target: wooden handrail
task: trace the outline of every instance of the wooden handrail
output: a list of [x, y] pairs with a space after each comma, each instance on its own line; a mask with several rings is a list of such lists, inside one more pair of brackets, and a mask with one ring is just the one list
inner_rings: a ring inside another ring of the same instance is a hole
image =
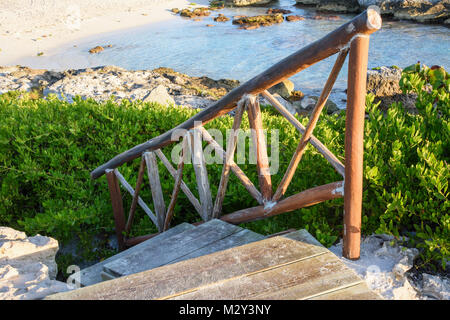
[[204, 124], [234, 109], [237, 103], [244, 94], [258, 94], [289, 77], [330, 56], [346, 48], [353, 38], [358, 35], [369, 35], [381, 28], [381, 18], [378, 12], [374, 9], [369, 8], [365, 11], [337, 29], [331, 32], [322, 38], [292, 54], [274, 65], [265, 71], [238, 87], [234, 89], [221, 99], [183, 123], [163, 134], [134, 147], [118, 155], [91, 172], [91, 177], [95, 179], [103, 175], [106, 169], [114, 169], [121, 165], [138, 157], [145, 151], [152, 151], [179, 140], [172, 137], [172, 133], [178, 129], [182, 129], [189, 130], [193, 128], [195, 123], [200, 121]]

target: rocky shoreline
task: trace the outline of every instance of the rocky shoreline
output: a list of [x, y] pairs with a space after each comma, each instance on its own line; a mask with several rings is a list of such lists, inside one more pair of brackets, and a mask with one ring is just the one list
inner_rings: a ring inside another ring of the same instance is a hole
[[[381, 15], [401, 20], [409, 20], [421, 23], [438, 23], [446, 25], [450, 25], [450, 0], [296, 0], [296, 6], [312, 7], [322, 12], [345, 13], [355, 13], [362, 12], [370, 6], [374, 5], [379, 7]], [[224, 6], [244, 7], [245, 6], [263, 6], [271, 3], [273, 0], [226, 0], [222, 1], [211, 1], [213, 7], [220, 8]]]
[[421, 23], [438, 23], [450, 26], [450, 0], [296, 0], [297, 5], [304, 6], [313, 7], [321, 11], [339, 13], [354, 13], [361, 12], [371, 5], [379, 6], [381, 15], [401, 20], [409, 20]]
[[[73, 69], [59, 72], [42, 69], [33, 69], [21, 66], [0, 67], [0, 94], [10, 91], [23, 91], [28, 92], [35, 97], [45, 97], [50, 94], [54, 94], [71, 102], [75, 96], [80, 95], [83, 99], [92, 98], [98, 101], [106, 101], [112, 98], [118, 102], [124, 99], [184, 106], [190, 108], [206, 108], [241, 84], [238, 80], [223, 79], [215, 80], [205, 76], [199, 77], [193, 77], [173, 70], [169, 68], [159, 68], [152, 70], [128, 70], [115, 66], [102, 66], [93, 68]], [[367, 72], [367, 90], [377, 96], [376, 101], [381, 101], [380, 107], [385, 110], [394, 102], [401, 101], [407, 110], [411, 112], [415, 111], [415, 96], [403, 94], [400, 89], [399, 82], [401, 75], [401, 68], [395, 67], [379, 67]], [[309, 115], [317, 100], [318, 96], [304, 95], [290, 80], [286, 80], [268, 90], [293, 114]], [[330, 114], [342, 111], [330, 98], [324, 109]], [[262, 105], [267, 103], [261, 100]]]

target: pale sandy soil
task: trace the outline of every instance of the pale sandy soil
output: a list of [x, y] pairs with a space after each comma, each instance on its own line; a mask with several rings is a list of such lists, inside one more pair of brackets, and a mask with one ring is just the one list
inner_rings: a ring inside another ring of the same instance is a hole
[[[100, 1], [94, 0], [1, 0], [0, 5], [0, 66], [13, 65], [23, 57], [36, 57], [41, 51], [45, 54], [50, 50], [69, 43], [74, 43], [78, 40], [89, 36], [138, 26], [175, 18], [177, 17], [168, 10], [175, 7], [186, 8], [191, 1], [183, 0], [104, 0]], [[203, 0], [199, 2], [207, 5], [208, 1]]]

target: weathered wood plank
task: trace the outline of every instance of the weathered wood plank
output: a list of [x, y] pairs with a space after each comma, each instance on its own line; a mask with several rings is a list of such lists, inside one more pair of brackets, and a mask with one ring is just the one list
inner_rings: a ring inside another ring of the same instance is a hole
[[234, 157], [236, 147], [236, 143], [239, 130], [242, 121], [242, 117], [245, 109], [245, 101], [241, 101], [238, 105], [235, 113], [234, 120], [232, 128], [227, 145], [226, 155], [222, 171], [221, 177], [215, 202], [213, 210], [213, 217], [217, 219], [220, 215], [222, 210], [222, 206], [226, 191], [229, 178], [230, 170], [230, 164]]
[[[150, 218], [157, 227], [158, 224], [157, 219], [156, 217], [144, 201], [143, 201], [141, 197], [138, 197], [138, 203], [140, 206], [144, 211]], [[114, 169], [114, 172], [118, 179], [121, 183], [124, 188], [129, 192], [132, 197], [135, 195], [134, 190], [131, 186], [117, 169]]]
[[210, 300], [265, 299], [305, 299], [335, 288], [358, 283], [362, 281], [356, 274], [343, 263], [332, 253], [327, 253], [319, 256], [312, 257], [284, 265], [268, 270], [262, 270], [256, 273], [242, 275], [234, 278], [222, 281], [198, 288], [194, 291], [171, 297], [172, 299], [195, 300]]
[[239, 231], [212, 244], [199, 249], [187, 255], [181, 257], [171, 262], [173, 263], [178, 262], [210, 254], [216, 252], [221, 251], [246, 244], [265, 239], [264, 236], [246, 229], [243, 229]]
[[258, 206], [244, 209], [222, 216], [220, 219], [227, 222], [235, 224], [263, 219], [272, 216], [309, 206], [328, 200], [339, 198], [343, 197], [343, 181], [342, 181], [316, 187], [306, 190], [284, 199], [271, 206]]
[[264, 269], [268, 269], [310, 257], [324, 254], [329, 252], [326, 248], [305, 242], [293, 240], [283, 237], [274, 237], [242, 246], [184, 261], [109, 281], [85, 288], [70, 292], [53, 296], [54, 299], [155, 299], [189, 291], [208, 284], [243, 275], [257, 272]]
[[139, 251], [107, 264], [103, 268], [104, 271], [114, 276], [118, 277], [152, 269], [169, 263], [181, 257], [213, 243], [241, 230], [241, 228], [224, 222], [220, 220], [214, 219], [195, 228], [195, 229], [186, 231], [176, 235], [172, 238], [163, 246], [148, 246]]
[[283, 235], [283, 237], [293, 240], [299, 241], [303, 242], [320, 247], [325, 248], [320, 242], [311, 235], [308, 231], [304, 229], [301, 229], [294, 232], [288, 233], [290, 234]]
[[151, 151], [160, 148], [173, 142], [173, 138], [172, 133], [179, 129], [184, 129], [188, 130], [192, 128], [200, 121], [204, 124], [214, 119], [219, 116], [227, 113], [233, 109], [244, 94], [257, 94], [288, 78], [314, 64], [342, 50], [355, 35], [362, 34], [369, 35], [381, 28], [382, 21], [380, 15], [376, 10], [370, 8], [320, 39], [301, 49], [280, 61], [261, 73], [240, 86], [234, 89], [221, 99], [206, 109], [200, 112], [193, 117], [169, 131], [160, 136], [136, 146], [118, 155], [104, 164], [100, 166], [91, 172], [91, 177], [95, 179], [103, 175], [106, 169], [111, 169], [116, 168], [122, 164], [139, 156], [143, 152], [147, 150]]
[[159, 174], [158, 166], [154, 152], [145, 152], [144, 156], [147, 166], [147, 171], [153, 200], [155, 212], [157, 217], [158, 225], [158, 230], [159, 232], [163, 231], [164, 227], [165, 217], [166, 213], [165, 204], [162, 191]]
[[247, 97], [247, 106], [249, 122], [251, 130], [253, 143], [256, 148], [256, 153], [258, 177], [261, 193], [265, 202], [269, 201], [272, 197], [272, 186], [269, 163], [265, 136], [263, 131], [261, 113], [259, 102], [256, 96]]
[[147, 240], [119, 253], [100, 262], [84, 269], [72, 275], [73, 279], [76, 280], [76, 283], [82, 286], [89, 286], [98, 283], [102, 281], [100, 274], [102, 271], [104, 265], [115, 260], [123, 257], [134, 252], [138, 252], [142, 250], [147, 246], [151, 244], [162, 245], [166, 242], [166, 240], [175, 235], [184, 231], [194, 229], [195, 227], [187, 223], [181, 223], [165, 232], [158, 235], [151, 239]]
[[384, 300], [382, 296], [375, 292], [370, 290], [365, 283], [360, 283], [353, 286], [348, 287], [340, 289], [336, 289], [326, 293], [315, 296], [308, 300]]
[[[196, 210], [200, 215], [202, 210], [201, 205], [197, 198], [192, 193], [189, 188], [183, 180], [181, 182], [181, 189], [185, 194]], [[162, 151], [158, 149], [159, 150], [155, 150], [156, 155], [159, 157], [174, 179], [176, 179], [176, 175], [177, 171], [175, 170], [170, 162], [165, 156]]]
[[191, 148], [192, 160], [192, 164], [195, 172], [196, 178], [200, 201], [202, 209], [201, 216], [204, 221], [210, 220], [212, 216], [213, 206], [208, 176], [202, 144], [203, 141], [201, 131], [196, 128], [192, 130], [191, 134], [187, 136], [187, 141]]

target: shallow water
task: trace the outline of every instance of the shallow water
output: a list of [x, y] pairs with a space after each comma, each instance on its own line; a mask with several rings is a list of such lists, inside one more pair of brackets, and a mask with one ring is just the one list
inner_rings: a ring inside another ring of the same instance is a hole
[[[214, 79], [229, 78], [244, 81], [251, 78], [283, 58], [332, 31], [352, 18], [352, 15], [339, 15], [340, 21], [308, 20], [293, 22], [284, 22], [278, 25], [251, 30], [240, 30], [229, 21], [224, 23], [212, 21], [218, 12], [222, 13], [229, 17], [236, 15], [250, 15], [265, 14], [266, 7], [226, 9], [214, 12], [200, 22], [178, 17], [172, 20], [123, 31], [110, 33], [88, 38], [78, 43], [76, 48], [71, 44], [45, 56], [22, 61], [20, 63], [34, 67], [56, 69], [79, 68], [102, 65], [115, 65], [130, 69], [152, 69], [160, 66], [169, 67], [192, 76], [206, 75]], [[448, 69], [450, 65], [450, 54], [449, 29], [443, 26], [433, 25], [425, 25], [400, 21], [384, 21], [381, 30], [371, 36], [369, 59], [369, 68], [386, 65], [395, 65], [405, 67], [418, 61], [431, 65], [438, 64]], [[290, 78], [298, 89], [310, 94], [318, 94], [323, 86], [336, 57], [331, 57]], [[334, 98], [340, 106], [345, 96], [343, 92], [346, 86], [347, 64], [345, 64], [335, 85]], [[310, 17], [317, 13], [312, 9], [297, 8], [294, 1], [282, 0], [272, 6], [291, 10], [295, 14]], [[94, 46], [107, 44], [114, 46], [99, 54], [91, 55], [87, 51]], [[214, 24], [214, 27], [206, 27], [206, 24]]]

